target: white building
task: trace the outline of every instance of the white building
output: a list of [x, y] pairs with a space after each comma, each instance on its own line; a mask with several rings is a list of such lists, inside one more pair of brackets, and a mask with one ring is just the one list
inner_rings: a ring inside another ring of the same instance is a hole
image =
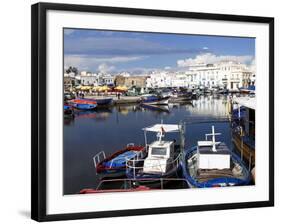
[[80, 74], [80, 80], [82, 85], [89, 85], [98, 86], [99, 84], [99, 78], [97, 74], [89, 72], [83, 71]]
[[245, 65], [237, 62], [229, 61], [225, 61], [215, 64], [197, 64], [190, 66], [188, 70], [183, 72], [175, 72], [161, 71], [153, 72], [147, 80], [147, 87], [153, 88], [170, 87], [186, 87], [190, 88], [196, 86], [202, 86], [210, 88], [215, 87], [223, 87], [227, 88], [231, 90], [236, 90], [241, 87], [246, 87], [249, 85], [254, 84], [255, 80], [255, 76], [253, 72]]
[[166, 87], [170, 87], [172, 82], [171, 80], [171, 76], [166, 72], [153, 72], [146, 81], [146, 87], [151, 88], [157, 88]]
[[109, 74], [99, 74], [99, 85], [113, 85], [114, 83], [114, 78], [115, 80], [114, 76], [113, 76]]
[[165, 71], [161, 72], [156, 72], [152, 73], [148, 79], [147, 78], [147, 83], [146, 87], [153, 88], [173, 87], [189, 87], [191, 83], [192, 77], [189, 72], [168, 72]]
[[82, 71], [80, 74], [79, 78], [80, 78], [82, 86], [83, 85], [90, 85], [94, 86], [105, 85], [113, 85], [114, 83], [114, 76], [113, 76], [109, 74], [104, 74], [100, 73], [98, 74], [85, 71]]
[[225, 61], [215, 64], [205, 64], [190, 66], [189, 69], [193, 74], [193, 80], [196, 84], [200, 86], [211, 87], [225, 87], [231, 90], [236, 90], [241, 87], [250, 85], [251, 81], [251, 78], [253, 74], [247, 66], [243, 64], [237, 62], [229, 61]]

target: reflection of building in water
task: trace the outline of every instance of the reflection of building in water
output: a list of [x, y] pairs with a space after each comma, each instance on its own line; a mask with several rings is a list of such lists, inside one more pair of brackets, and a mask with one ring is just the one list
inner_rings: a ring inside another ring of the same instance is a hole
[[229, 115], [230, 101], [227, 97], [217, 98], [216, 99], [212, 96], [208, 96], [210, 97], [202, 97], [195, 101], [194, 102], [192, 107], [188, 107], [188, 109], [191, 113], [192, 115], [205, 116], [224, 117]]

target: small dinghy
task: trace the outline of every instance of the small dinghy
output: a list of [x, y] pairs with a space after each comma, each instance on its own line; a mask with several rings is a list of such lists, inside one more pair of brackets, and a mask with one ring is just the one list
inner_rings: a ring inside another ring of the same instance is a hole
[[[175, 124], [156, 124], [149, 127], [144, 128], [145, 140], [145, 144], [148, 151], [147, 155], [143, 158], [139, 159], [135, 157], [127, 161], [127, 167], [126, 174], [128, 178], [141, 180], [144, 179], [169, 178], [177, 175], [180, 168], [180, 161], [184, 144], [184, 126]], [[180, 145], [176, 145], [174, 139], [173, 141], [163, 140], [165, 133], [180, 133]], [[147, 140], [146, 133], [151, 132], [157, 133], [157, 140], [147, 144]]]
[[[197, 145], [185, 151], [184, 159], [182, 162], [182, 166], [183, 174], [186, 179], [191, 187], [199, 188], [212, 187], [234, 186], [241, 185], [246, 185], [250, 183], [251, 177], [249, 172], [244, 163], [234, 152], [230, 151], [228, 147], [224, 143], [215, 141], [215, 136], [221, 133], [215, 133], [213, 125], [211, 134], [206, 134], [206, 141], [198, 141]], [[212, 136], [212, 141], [207, 140], [208, 136]]]
[[144, 157], [145, 153], [145, 148], [142, 146], [136, 146], [133, 144], [129, 144], [123, 149], [118, 151], [111, 155], [107, 157], [105, 156], [105, 152], [103, 151], [100, 152], [93, 157], [94, 164], [96, 169], [96, 173], [101, 177], [99, 178], [110, 177], [117, 177], [124, 176], [126, 172], [126, 161], [130, 159], [136, 158], [140, 158]]

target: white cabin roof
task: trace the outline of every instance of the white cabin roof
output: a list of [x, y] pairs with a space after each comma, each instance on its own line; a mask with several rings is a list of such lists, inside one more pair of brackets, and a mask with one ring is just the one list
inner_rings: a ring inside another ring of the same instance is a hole
[[233, 97], [233, 102], [234, 102], [240, 105], [241, 106], [242, 106], [255, 110], [256, 108], [256, 101], [255, 97], [243, 97], [239, 98], [241, 97], [237, 98], [235, 97], [234, 99]]
[[212, 146], [213, 144], [213, 142], [211, 141], [198, 141], [198, 145], [199, 147], [204, 146]]
[[155, 125], [144, 128], [143, 129], [144, 131], [155, 132], [161, 132], [163, 131], [167, 133], [168, 132], [180, 132], [180, 128], [179, 125], [175, 124], [155, 124]]

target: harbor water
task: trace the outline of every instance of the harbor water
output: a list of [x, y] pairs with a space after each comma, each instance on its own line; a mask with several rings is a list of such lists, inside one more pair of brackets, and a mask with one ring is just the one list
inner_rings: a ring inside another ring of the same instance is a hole
[[[197, 141], [205, 139], [205, 134], [211, 132], [211, 126], [214, 125], [216, 132], [222, 133], [216, 140], [225, 142], [231, 150], [233, 149], [230, 124], [226, 118], [229, 114], [230, 105], [229, 104], [229, 96], [223, 95], [212, 95], [208, 96], [202, 96], [198, 99], [184, 104], [171, 104], [157, 108], [145, 108], [137, 104], [111, 106], [107, 108], [96, 109], [92, 111], [76, 111], [74, 119], [64, 119], [64, 162], [63, 166], [64, 174], [64, 194], [75, 194], [84, 188], [96, 188], [99, 183], [99, 179], [96, 174], [93, 160], [93, 156], [102, 150], [108, 155], [118, 150], [123, 148], [129, 143], [133, 143], [136, 145], [144, 145], [144, 137], [142, 128], [158, 123], [162, 121], [167, 124], [177, 124], [182, 121], [186, 123], [185, 142], [185, 147], [190, 147], [196, 145]], [[148, 137], [148, 142], [155, 140], [156, 136], [152, 134]], [[171, 135], [164, 136], [173, 139], [177, 137]]]

